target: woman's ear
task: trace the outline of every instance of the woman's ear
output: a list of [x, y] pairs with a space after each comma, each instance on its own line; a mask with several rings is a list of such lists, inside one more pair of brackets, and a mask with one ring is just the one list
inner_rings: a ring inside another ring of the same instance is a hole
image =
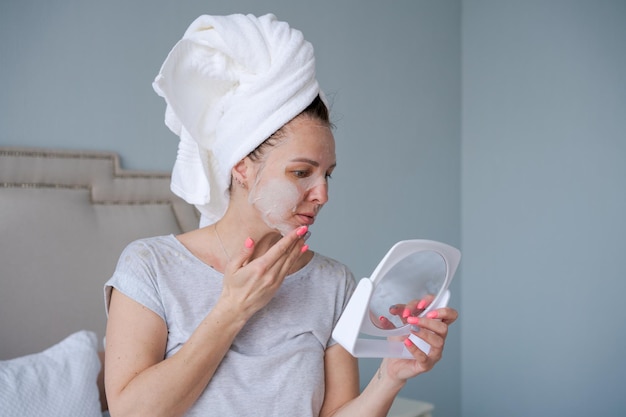
[[251, 170], [249, 158], [247, 157], [238, 162], [232, 169], [231, 173], [233, 181], [241, 188], [246, 189], [249, 179]]

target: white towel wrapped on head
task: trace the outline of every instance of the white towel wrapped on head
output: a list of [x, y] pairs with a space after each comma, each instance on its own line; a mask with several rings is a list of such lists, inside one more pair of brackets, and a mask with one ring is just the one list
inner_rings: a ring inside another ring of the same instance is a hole
[[173, 169], [171, 186], [173, 192], [198, 208], [202, 216], [201, 226], [213, 223], [222, 217], [228, 207], [231, 168], [270, 136], [306, 108], [320, 92], [315, 75], [315, 60], [312, 45], [304, 39], [301, 32], [280, 21], [272, 13], [258, 18], [252, 15], [200, 16], [190, 25], [183, 37], [171, 50], [153, 84], [154, 89], [167, 103], [165, 123], [180, 139], [177, 158]]

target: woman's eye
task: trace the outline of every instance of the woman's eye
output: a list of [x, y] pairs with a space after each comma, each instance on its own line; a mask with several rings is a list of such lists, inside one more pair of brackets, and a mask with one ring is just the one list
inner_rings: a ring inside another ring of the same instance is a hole
[[309, 176], [309, 172], [304, 170], [296, 170], [291, 172], [298, 178], [305, 178]]

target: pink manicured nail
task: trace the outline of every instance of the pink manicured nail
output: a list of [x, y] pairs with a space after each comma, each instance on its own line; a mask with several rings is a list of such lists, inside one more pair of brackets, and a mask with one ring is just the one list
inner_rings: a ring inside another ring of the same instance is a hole
[[306, 226], [301, 226], [297, 231], [297, 235], [301, 237], [305, 235], [307, 233], [308, 229], [308, 227]]
[[380, 316], [379, 318], [379, 322], [380, 320], [381, 322], [385, 320], [386, 318], [384, 316]]
[[415, 325], [419, 324], [419, 317], [407, 317], [407, 323]]
[[405, 346], [409, 347], [413, 345], [413, 342], [408, 338], [407, 337], [404, 341]]
[[424, 309], [426, 307], [427, 303], [427, 301], [426, 300], [422, 300], [418, 303], [417, 308], [420, 309]]
[[301, 253], [305, 253], [309, 248], [309, 246], [308, 245], [304, 245], [301, 249], [301, 251], [300, 249]]
[[245, 247], [249, 249], [253, 247], [254, 243], [254, 241], [249, 237], [248, 237], [245, 242]]
[[406, 318], [410, 316], [411, 312], [411, 310], [407, 308], [406, 307], [403, 311], [402, 316], [404, 318]]
[[434, 319], [438, 317], [438, 312], [435, 310], [434, 310], [427, 313], [426, 317], [432, 319]]

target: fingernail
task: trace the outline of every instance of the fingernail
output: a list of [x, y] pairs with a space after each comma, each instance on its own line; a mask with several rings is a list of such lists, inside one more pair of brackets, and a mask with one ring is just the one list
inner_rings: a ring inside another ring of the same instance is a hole
[[385, 320], [385, 317], [384, 316], [380, 316], [379, 318], [379, 322], [380, 320], [381, 322]]
[[423, 309], [425, 308], [427, 304], [426, 300], [422, 300], [418, 303], [417, 308], [419, 309]]
[[245, 242], [245, 247], [249, 249], [253, 247], [254, 243], [254, 241], [249, 237], [248, 237]]
[[301, 237], [303, 236], [307, 233], [308, 229], [309, 228], [305, 225], [306, 226], [301, 226], [297, 231], [297, 235]]
[[416, 325], [417, 324], [419, 323], [419, 317], [415, 317], [411, 316], [412, 317], [407, 317], [407, 323]]
[[410, 316], [411, 312], [411, 310], [407, 308], [406, 307], [403, 311], [402, 316], [404, 318], [406, 318]]
[[438, 317], [438, 312], [435, 310], [428, 312], [426, 316], [428, 318], [429, 318], [433, 319]]
[[404, 341], [404, 345], [408, 347], [412, 346], [413, 345], [412, 341], [408, 338], [407, 337]]
[[309, 248], [309, 246], [308, 245], [304, 245], [301, 249], [301, 251], [300, 249], [301, 253], [305, 253]]

